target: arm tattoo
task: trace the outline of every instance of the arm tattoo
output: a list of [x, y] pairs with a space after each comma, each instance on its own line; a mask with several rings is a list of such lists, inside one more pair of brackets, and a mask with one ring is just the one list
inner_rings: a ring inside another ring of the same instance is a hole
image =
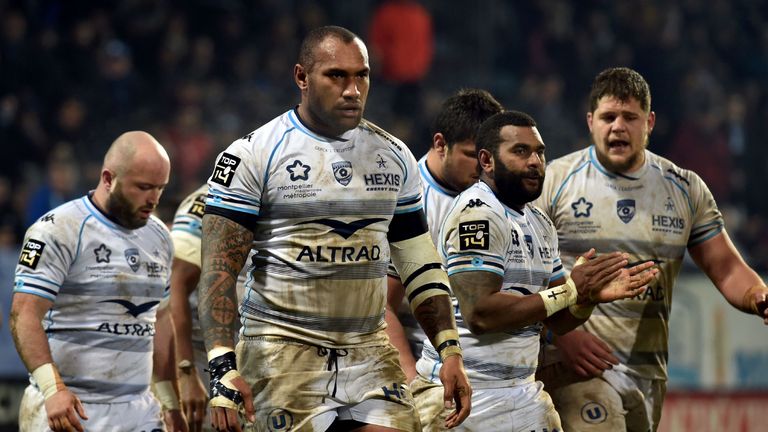
[[203, 330], [206, 347], [210, 349], [216, 346], [232, 347], [238, 303], [235, 285], [253, 241], [253, 233], [248, 229], [231, 220], [215, 215], [205, 215], [203, 221], [202, 264], [200, 281], [198, 286], [199, 304], [198, 308], [200, 323]]
[[414, 312], [416, 318], [430, 341], [434, 341], [434, 336], [443, 330], [455, 328], [455, 322], [453, 318], [453, 309], [450, 297], [445, 295], [431, 297], [425, 300], [418, 306]]

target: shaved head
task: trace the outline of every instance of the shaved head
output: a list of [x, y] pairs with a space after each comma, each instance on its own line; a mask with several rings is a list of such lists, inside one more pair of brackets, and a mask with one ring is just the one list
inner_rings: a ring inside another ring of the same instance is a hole
[[130, 131], [121, 135], [112, 143], [105, 156], [99, 184], [94, 194], [94, 200], [97, 206], [119, 224], [128, 229], [136, 229], [145, 225], [159, 202], [160, 197], [169, 180], [170, 168], [169, 156], [160, 143], [148, 133], [141, 131]]
[[170, 170], [170, 164], [168, 154], [162, 146], [153, 136], [146, 132], [140, 131], [129, 131], [119, 136], [111, 145], [106, 154], [104, 159], [103, 168], [108, 169], [119, 175], [134, 168], [142, 168], [146, 162], [152, 165], [167, 165]]

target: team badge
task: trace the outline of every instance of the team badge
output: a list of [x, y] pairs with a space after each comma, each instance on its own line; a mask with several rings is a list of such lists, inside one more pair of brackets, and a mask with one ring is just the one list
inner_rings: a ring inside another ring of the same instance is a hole
[[582, 407], [581, 412], [581, 416], [583, 420], [587, 423], [592, 424], [598, 424], [603, 422], [607, 419], [608, 413], [606, 409], [600, 404], [596, 402], [590, 401]]
[[211, 181], [226, 186], [230, 185], [235, 171], [242, 160], [238, 157], [225, 152], [218, 158], [213, 173], [211, 177]]
[[19, 264], [23, 265], [31, 269], [35, 269], [39, 261], [45, 247], [45, 243], [32, 239], [28, 239], [23, 248], [20, 255]]
[[529, 255], [529, 256], [533, 257], [533, 243], [532, 236], [530, 235], [524, 235], [524, 237]]
[[202, 194], [196, 197], [193, 202], [188, 212], [190, 214], [197, 216], [201, 218], [204, 216], [206, 195]]
[[617, 214], [621, 221], [626, 224], [630, 222], [633, 218], [636, 212], [635, 201], [634, 199], [624, 199], [617, 202]]
[[333, 162], [332, 166], [335, 179], [343, 186], [347, 186], [350, 182], [352, 178], [352, 166], [351, 162], [347, 161]]
[[93, 250], [96, 258], [96, 263], [110, 263], [110, 256], [112, 252], [103, 242], [99, 247]]
[[459, 249], [462, 250], [489, 250], [489, 222], [486, 220], [479, 220], [477, 221], [473, 221], [463, 222], [459, 224]]
[[125, 250], [124, 254], [127, 261], [132, 271], [135, 272], [139, 269], [140, 263], [140, 255], [138, 249], [134, 248], [130, 248]]
[[273, 409], [268, 415], [267, 424], [269, 432], [286, 431], [291, 430], [293, 425], [293, 417], [291, 413], [281, 408]]
[[290, 165], [285, 168], [290, 173], [290, 180], [293, 181], [304, 180], [304, 181], [308, 180], [308, 174], [312, 168], [308, 165], [304, 164], [299, 160], [297, 159]]

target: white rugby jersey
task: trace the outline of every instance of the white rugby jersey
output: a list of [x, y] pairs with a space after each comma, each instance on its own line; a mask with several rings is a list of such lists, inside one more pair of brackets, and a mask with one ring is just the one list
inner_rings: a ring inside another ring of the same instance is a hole
[[419, 212], [423, 209], [416, 159], [402, 142], [365, 120], [357, 127], [336, 138], [321, 137], [303, 125], [295, 110], [291, 110], [237, 141], [219, 155], [211, 179], [206, 211], [231, 216], [236, 220], [253, 222], [254, 238], [253, 270], [240, 308], [243, 324], [241, 333], [244, 337], [273, 336], [297, 339], [306, 343], [335, 347], [388, 344], [383, 318], [386, 293], [386, 273], [390, 256], [387, 235], [393, 215]]
[[[501, 203], [487, 184], [481, 181], [460, 194], [453, 203], [440, 232], [441, 243], [438, 249], [443, 259], [449, 275], [470, 271], [485, 271], [503, 276], [502, 291], [519, 296], [531, 295], [548, 288], [550, 282], [564, 277], [557, 244], [557, 235], [551, 222], [540, 210], [528, 203], [521, 213]], [[512, 331], [481, 335], [473, 335], [464, 323], [460, 310], [456, 308], [456, 317], [467, 375], [474, 382], [483, 382], [486, 387], [507, 386], [511, 380], [523, 380], [532, 377], [538, 365], [540, 322]], [[439, 357], [433, 346], [426, 340], [422, 357], [417, 364], [417, 369], [422, 376], [434, 381], [439, 372]]]
[[638, 172], [627, 175], [610, 173], [597, 161], [594, 146], [552, 161], [547, 168], [544, 190], [537, 202], [551, 218], [557, 228], [565, 266], [570, 269], [576, 257], [593, 246], [600, 253], [623, 251], [630, 254], [630, 264], [650, 260], [658, 264], [660, 273], [645, 293], [634, 298], [598, 305], [585, 325], [585, 329], [605, 340], [614, 350], [614, 354], [636, 375], [650, 379], [665, 379], [668, 354], [668, 322], [674, 281], [678, 274], [687, 248], [712, 238], [723, 230], [723, 219], [710, 192], [698, 175], [678, 167], [665, 159], [646, 150], [645, 164]]
[[28, 229], [16, 271], [14, 292], [38, 295], [55, 303], [42, 322], [54, 359], [63, 381], [83, 402], [111, 403], [131, 400], [147, 390], [151, 379], [153, 342], [157, 305], [168, 295], [170, 268], [173, 251], [168, 230], [160, 220], [153, 216], [144, 227], [133, 230], [126, 229], [109, 220], [87, 196], [64, 204], [49, 212]]
[[[205, 184], [183, 199], [175, 214], [171, 230], [171, 236], [174, 246], [174, 257], [183, 260], [201, 268], [202, 226], [202, 217], [204, 213], [206, 200], [209, 186]], [[199, 323], [198, 304], [198, 293], [195, 289], [189, 296], [189, 301], [191, 313], [191, 336], [193, 349], [202, 353], [206, 353], [202, 331]], [[238, 277], [236, 286], [238, 298], [242, 298], [244, 285], [247, 278], [250, 259], [248, 259]]]
[[[439, 231], [453, 200], [459, 193], [439, 183], [432, 175], [427, 167], [427, 158], [425, 154], [418, 162], [419, 173], [422, 185], [422, 193], [425, 213], [430, 234], [434, 244], [438, 248], [439, 238]], [[397, 311], [397, 315], [402, 325], [413, 354], [417, 357], [421, 354], [424, 341], [427, 337], [411, 310], [408, 302], [405, 297]], [[390, 274], [399, 277], [393, 266], [389, 267]]]

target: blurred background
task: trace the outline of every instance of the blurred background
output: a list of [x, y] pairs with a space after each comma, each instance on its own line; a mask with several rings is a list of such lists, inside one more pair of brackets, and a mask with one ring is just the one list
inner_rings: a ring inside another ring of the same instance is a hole
[[[762, 189], [768, 179], [768, 148], [764, 129], [768, 121], [768, 3], [754, 0], [542, 1], [330, 0], [126, 0], [112, 1], [0, 0], [0, 284], [0, 310], [7, 321], [14, 269], [25, 228], [52, 207], [84, 194], [96, 185], [104, 151], [122, 131], [147, 129], [169, 150], [173, 166], [172, 178], [158, 215], [169, 222], [179, 201], [207, 178], [216, 154], [236, 139], [297, 104], [300, 96], [291, 76], [300, 42], [307, 30], [327, 23], [345, 26], [365, 39], [371, 55], [372, 85], [365, 116], [405, 141], [418, 159], [430, 143], [430, 123], [443, 99], [463, 86], [489, 89], [507, 108], [528, 111], [538, 122], [550, 160], [590, 144], [585, 121], [586, 100], [593, 77], [607, 66], [629, 66], [641, 72], [650, 84], [657, 121], [649, 149], [698, 174], [707, 182], [726, 217], [728, 231], [748, 262], [763, 275], [768, 268], [768, 202]], [[756, 431], [768, 404], [768, 339], [761, 321], [731, 310], [705, 277], [689, 263], [678, 283], [671, 317], [670, 388], [662, 425], [662, 431]], [[27, 376], [12, 344], [6, 321], [0, 329], [0, 429], [15, 430], [18, 401]]]

